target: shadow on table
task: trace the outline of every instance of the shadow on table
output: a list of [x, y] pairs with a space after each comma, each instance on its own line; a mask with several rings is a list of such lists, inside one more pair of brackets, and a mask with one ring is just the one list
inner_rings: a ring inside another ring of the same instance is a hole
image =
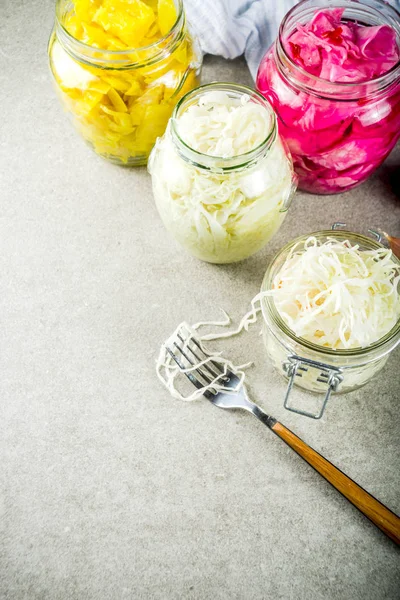
[[384, 184], [391, 193], [387, 195], [387, 201], [396, 200], [396, 204], [400, 197], [400, 163], [392, 165], [382, 165], [376, 173], [375, 177]]

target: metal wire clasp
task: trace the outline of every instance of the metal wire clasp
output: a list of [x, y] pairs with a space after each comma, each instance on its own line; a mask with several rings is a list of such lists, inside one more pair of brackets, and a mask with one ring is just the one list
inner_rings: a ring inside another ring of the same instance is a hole
[[[290, 355], [287, 360], [282, 363], [285, 373], [289, 376], [289, 380], [284, 402], [284, 407], [288, 410], [315, 419], [320, 419], [324, 413], [326, 405], [332, 392], [337, 390], [340, 384], [343, 380], [342, 370], [336, 367], [294, 355]], [[289, 405], [289, 399], [296, 377], [302, 377], [304, 373], [308, 372], [310, 368], [316, 369], [318, 373], [316, 381], [327, 385], [327, 390], [320, 411], [316, 413], [309, 412]]]
[[[382, 230], [378, 228], [368, 229], [367, 233], [375, 239], [386, 248], [390, 248], [391, 246], [388, 238], [388, 234]], [[331, 227], [332, 231], [339, 230], [346, 230], [347, 224], [343, 222], [335, 222]]]

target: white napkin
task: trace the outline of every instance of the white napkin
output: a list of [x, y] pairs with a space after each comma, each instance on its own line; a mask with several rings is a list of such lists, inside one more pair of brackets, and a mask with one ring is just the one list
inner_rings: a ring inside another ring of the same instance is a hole
[[261, 59], [266, 50], [276, 37], [281, 20], [291, 7], [296, 4], [296, 0], [183, 0], [188, 20], [191, 28], [199, 40], [202, 49], [205, 54], [219, 55], [227, 59], [232, 59], [244, 54], [251, 73], [254, 79]]
[[[203, 52], [221, 56], [227, 59], [232, 59], [244, 54], [252, 76], [255, 79], [260, 61], [267, 49], [277, 37], [279, 26], [283, 18], [290, 8], [296, 4], [298, 0], [184, 0], [185, 9], [191, 28], [198, 38]], [[398, 11], [400, 7], [400, 0], [388, 0]]]

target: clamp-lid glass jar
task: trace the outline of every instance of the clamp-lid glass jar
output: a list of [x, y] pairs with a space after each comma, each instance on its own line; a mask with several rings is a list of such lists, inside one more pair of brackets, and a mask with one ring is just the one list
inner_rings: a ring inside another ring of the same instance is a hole
[[390, 153], [400, 135], [400, 14], [388, 4], [379, 0], [337, 0], [330, 2], [323, 0], [303, 0], [288, 12], [281, 24], [277, 40], [261, 61], [257, 77], [257, 88], [271, 103], [278, 116], [279, 130], [288, 144], [299, 179], [299, 189], [320, 194], [333, 194], [348, 190], [365, 181]]
[[157, 137], [162, 135], [176, 103], [186, 92], [198, 85], [202, 58], [198, 45], [188, 32], [182, 0], [162, 0], [158, 2], [137, 0], [133, 3], [126, 0], [74, 0], [57, 0], [55, 27], [51, 35], [48, 48], [50, 65], [57, 91], [63, 105], [73, 118], [76, 128], [96, 153], [117, 164], [131, 166], [145, 164]]
[[214, 263], [227, 263], [242, 260], [262, 248], [281, 226], [295, 190], [296, 182], [289, 153], [278, 135], [275, 115], [269, 103], [255, 91], [245, 86], [225, 83], [216, 83], [203, 86], [187, 94], [177, 105], [164, 136], [158, 140], [149, 161], [149, 171], [152, 175], [153, 191], [159, 213], [167, 229], [182, 246], [199, 259]]
[[[352, 391], [368, 383], [384, 366], [390, 354], [400, 342], [400, 317], [394, 316], [395, 325], [384, 335], [368, 346], [336, 349], [314, 343], [296, 335], [277, 309], [273, 295], [262, 295], [261, 304], [263, 319], [263, 335], [268, 358], [280, 373], [289, 379], [285, 402], [285, 408], [313, 418], [321, 418], [331, 393], [343, 393]], [[345, 243], [364, 251], [382, 251], [387, 259], [390, 251], [374, 240], [366, 236], [341, 230], [328, 230], [311, 234], [319, 245], [331, 240]], [[270, 264], [263, 281], [261, 292], [266, 292], [272, 290], [288, 257], [293, 256], [294, 249], [299, 254], [304, 252], [310, 236], [304, 235], [292, 241], [279, 251]], [[302, 410], [289, 403], [289, 399], [293, 385], [325, 396], [317, 412]], [[399, 291], [400, 261], [391, 253], [390, 260], [390, 268], [396, 273], [393, 286], [398, 298]], [[324, 269], [324, 265], [320, 263], [318, 268]], [[321, 329], [325, 326], [321, 319]], [[298, 302], [299, 296], [292, 301]]]

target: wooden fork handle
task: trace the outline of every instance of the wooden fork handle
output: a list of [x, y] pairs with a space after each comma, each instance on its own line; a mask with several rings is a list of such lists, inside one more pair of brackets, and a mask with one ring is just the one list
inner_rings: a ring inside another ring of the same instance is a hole
[[367, 517], [389, 537], [400, 546], [400, 518], [361, 487], [330, 462], [304, 442], [291, 431], [280, 423], [276, 422], [271, 428], [274, 433], [278, 436], [327, 480], [332, 485]]
[[388, 235], [390, 247], [397, 258], [400, 258], [400, 238], [396, 238]]

